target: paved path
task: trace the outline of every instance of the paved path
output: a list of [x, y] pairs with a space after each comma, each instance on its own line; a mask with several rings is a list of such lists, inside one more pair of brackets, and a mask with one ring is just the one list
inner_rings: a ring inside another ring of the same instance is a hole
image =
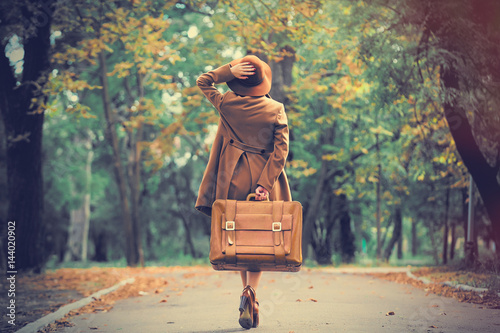
[[[500, 332], [500, 310], [486, 309], [476, 305], [458, 302], [453, 299], [426, 294], [424, 290], [362, 275], [355, 275], [334, 269], [306, 269], [298, 273], [265, 273], [258, 291], [261, 313], [261, 325], [250, 332], [393, 332]], [[162, 292], [118, 301], [110, 312], [79, 315], [70, 321], [77, 326], [61, 329], [57, 332], [145, 332], [149, 333], [164, 332], [237, 332], [246, 331], [238, 325], [238, 310], [239, 298], [242, 288], [238, 272], [216, 272], [208, 268], [174, 272], [168, 277], [171, 282]], [[392, 311], [395, 315], [385, 315]]]

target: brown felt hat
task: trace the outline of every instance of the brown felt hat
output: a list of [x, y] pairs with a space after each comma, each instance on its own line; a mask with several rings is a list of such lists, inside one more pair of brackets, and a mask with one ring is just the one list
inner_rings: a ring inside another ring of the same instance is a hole
[[249, 62], [254, 66], [255, 70], [254, 75], [248, 75], [248, 79], [238, 79], [236, 78], [226, 83], [232, 91], [240, 95], [251, 96], [264, 96], [270, 92], [272, 80], [272, 74], [270, 66], [256, 56], [252, 55], [246, 55], [248, 56], [231, 61], [229, 65], [234, 66], [240, 63]]

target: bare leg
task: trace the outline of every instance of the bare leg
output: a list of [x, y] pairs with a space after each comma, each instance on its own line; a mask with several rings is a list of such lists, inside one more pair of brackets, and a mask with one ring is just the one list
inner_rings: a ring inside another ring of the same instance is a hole
[[262, 271], [258, 272], [249, 272], [251, 271], [247, 272], [247, 284], [251, 286], [254, 290], [257, 290], [258, 287], [261, 279], [262, 273]]
[[260, 272], [241, 271], [240, 273], [242, 281], [243, 286], [244, 288], [248, 285], [249, 285], [255, 290], [257, 289], [262, 275], [262, 271]]
[[242, 280], [243, 287], [244, 289], [247, 285], [247, 271], [240, 271], [241, 278]]

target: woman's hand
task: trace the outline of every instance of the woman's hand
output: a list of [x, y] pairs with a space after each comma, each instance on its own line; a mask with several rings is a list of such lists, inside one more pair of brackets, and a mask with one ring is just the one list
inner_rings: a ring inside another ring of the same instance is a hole
[[269, 192], [263, 187], [262, 186], [258, 186], [255, 192], [256, 194], [255, 200], [259, 201], [264, 200], [269, 196]]
[[231, 72], [236, 78], [241, 79], [247, 79], [249, 75], [254, 75], [255, 68], [254, 67], [250, 62], [243, 62], [245, 63], [240, 63], [229, 68]]

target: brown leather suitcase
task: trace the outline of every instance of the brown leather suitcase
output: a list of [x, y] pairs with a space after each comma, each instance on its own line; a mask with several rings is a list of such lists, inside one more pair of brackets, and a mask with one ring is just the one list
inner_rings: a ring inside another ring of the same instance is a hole
[[295, 272], [300, 270], [302, 262], [302, 207], [300, 203], [295, 201], [249, 201], [256, 194], [250, 194], [245, 201], [228, 200], [220, 199], [215, 201], [212, 207], [210, 249], [209, 259], [214, 270], [282, 271]]

